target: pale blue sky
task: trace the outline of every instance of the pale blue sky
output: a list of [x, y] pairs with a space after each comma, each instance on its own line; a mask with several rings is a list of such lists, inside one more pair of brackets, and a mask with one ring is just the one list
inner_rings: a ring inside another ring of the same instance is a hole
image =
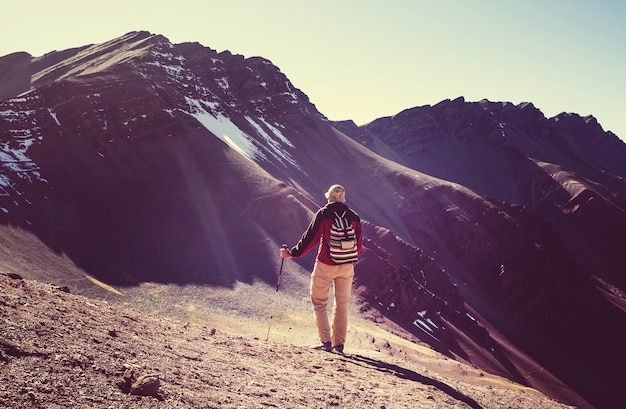
[[320, 111], [333, 120], [352, 119], [359, 124], [409, 108], [464, 96], [469, 102], [487, 98], [492, 101], [533, 102], [548, 118], [564, 111], [596, 116], [605, 130], [611, 130], [626, 141], [626, 2], [617, 1], [541, 0], [510, 1], [500, 0], [390, 0], [386, 1], [358, 0], [249, 0], [211, 1], [181, 0], [165, 3], [149, 0], [66, 1], [26, 0], [3, 2], [0, 18], [0, 56], [17, 51], [26, 51], [36, 56], [51, 51], [106, 41], [135, 30], [145, 30], [168, 37], [174, 43], [193, 41], [220, 51], [226, 50], [249, 57], [261, 56], [270, 60], [282, 70], [296, 86], [305, 92]]

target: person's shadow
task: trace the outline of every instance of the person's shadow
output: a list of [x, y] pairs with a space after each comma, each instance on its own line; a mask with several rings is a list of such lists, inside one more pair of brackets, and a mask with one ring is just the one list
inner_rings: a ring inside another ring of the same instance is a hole
[[416, 372], [399, 366], [359, 355], [344, 354], [342, 360], [367, 368], [372, 368], [379, 371], [391, 374], [400, 378], [422, 383], [423, 384], [433, 386], [452, 397], [466, 404], [475, 409], [483, 409], [476, 401], [443, 382], [427, 377]]

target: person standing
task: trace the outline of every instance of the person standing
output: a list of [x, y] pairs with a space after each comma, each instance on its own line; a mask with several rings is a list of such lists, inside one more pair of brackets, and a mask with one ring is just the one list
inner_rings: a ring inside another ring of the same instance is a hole
[[[362, 232], [360, 216], [345, 204], [345, 190], [343, 186], [334, 183], [326, 193], [327, 203], [318, 210], [298, 243], [290, 249], [282, 248], [279, 255], [285, 259], [302, 257], [317, 246], [318, 251], [310, 282], [310, 296], [321, 345], [314, 347], [329, 352], [333, 350], [342, 353], [346, 339], [348, 316], [348, 307], [354, 275], [354, 266], [362, 249]], [[334, 303], [332, 328], [329, 321], [327, 308], [330, 288], [334, 284]]]

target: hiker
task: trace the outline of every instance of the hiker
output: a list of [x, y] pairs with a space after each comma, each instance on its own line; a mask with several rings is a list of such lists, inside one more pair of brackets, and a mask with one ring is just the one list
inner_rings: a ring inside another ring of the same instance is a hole
[[[343, 352], [347, 331], [348, 307], [354, 274], [354, 265], [362, 249], [362, 230], [359, 216], [345, 204], [345, 188], [334, 183], [325, 194], [328, 202], [318, 210], [298, 243], [292, 249], [282, 248], [280, 254], [282, 258], [302, 257], [317, 245], [318, 252], [311, 276], [310, 295], [321, 345], [313, 347], [320, 350]], [[329, 322], [327, 308], [330, 287], [334, 284], [334, 307], [332, 323], [332, 333]]]

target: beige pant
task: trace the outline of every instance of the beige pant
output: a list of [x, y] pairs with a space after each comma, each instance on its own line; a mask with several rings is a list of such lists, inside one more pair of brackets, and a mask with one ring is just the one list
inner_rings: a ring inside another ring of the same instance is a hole
[[[350, 263], [342, 265], [333, 266], [318, 262], [316, 262], [311, 276], [310, 291], [310, 295], [320, 339], [323, 342], [331, 341], [334, 346], [345, 344], [347, 330], [348, 312], [348, 307], [354, 274], [354, 264]], [[330, 286], [334, 284], [334, 302], [332, 332], [332, 337], [327, 311]]]

